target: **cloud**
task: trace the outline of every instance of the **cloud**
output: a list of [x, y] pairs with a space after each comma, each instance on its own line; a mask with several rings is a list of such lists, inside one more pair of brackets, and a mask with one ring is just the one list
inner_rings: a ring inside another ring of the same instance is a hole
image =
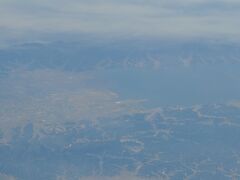
[[185, 0], [179, 1], [175, 0], [171, 1], [163, 0], [159, 1], [151, 0], [147, 1], [125, 0], [121, 1], [105, 0], [92, 0], [86, 1], [68, 0], [54, 0], [48, 1], [44, 0], [28, 1], [30, 0], [17, 1], [15, 0], [9, 1], [4, 0], [0, 2], [0, 25], [1, 29], [6, 29], [13, 32], [18, 32], [15, 36], [36, 32], [37, 33], [86, 33], [99, 35], [126, 36], [136, 36], [159, 37], [171, 36], [182, 37], [218, 37], [222, 36], [227, 37], [239, 37], [240, 33], [238, 30], [240, 26], [238, 19], [239, 14], [240, 2], [236, 0], [211, 0]]

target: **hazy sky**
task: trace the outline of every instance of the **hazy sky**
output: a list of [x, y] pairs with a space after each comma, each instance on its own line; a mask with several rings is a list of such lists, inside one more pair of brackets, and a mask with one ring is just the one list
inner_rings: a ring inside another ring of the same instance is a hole
[[240, 0], [149, 0], [95, 0], [23, 0], [0, 0], [0, 39], [11, 37], [25, 37], [37, 34], [52, 34], [56, 33], [79, 34], [87, 33], [95, 35], [119, 37], [129, 37], [133, 36], [150, 37], [173, 37], [190, 38], [195, 37], [199, 38], [203, 37], [230, 38], [240, 38], [240, 29]]

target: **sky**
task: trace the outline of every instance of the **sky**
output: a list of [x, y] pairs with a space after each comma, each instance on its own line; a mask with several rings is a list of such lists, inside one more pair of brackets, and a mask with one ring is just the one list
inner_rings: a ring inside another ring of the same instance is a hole
[[41, 35], [72, 34], [87, 34], [97, 36], [109, 36], [117, 38], [128, 37], [143, 37], [160, 38], [165, 37], [170, 38], [174, 37], [179, 38], [227, 38], [238, 39], [240, 36], [239, 28], [240, 24], [238, 17], [240, 17], [240, 0], [150, 0], [146, 1], [140, 0], [123, 0], [119, 1], [113, 0], [87, 0], [89, 1], [78, 0], [0, 0], [0, 40], [19, 38], [40, 37]]

